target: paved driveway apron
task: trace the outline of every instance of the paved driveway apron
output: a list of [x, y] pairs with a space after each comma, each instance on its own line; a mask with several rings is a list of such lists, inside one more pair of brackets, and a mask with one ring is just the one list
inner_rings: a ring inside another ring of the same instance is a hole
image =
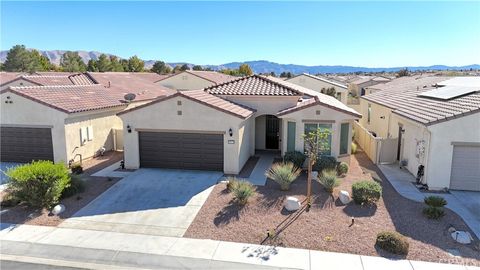
[[89, 204], [80, 210], [72, 217], [61, 223], [60, 227], [131, 233], [136, 233], [156, 235], [181, 237], [185, 232], [208, 197], [214, 186], [222, 176], [222, 172], [176, 170], [158, 169], [139, 169], [113, 186]]

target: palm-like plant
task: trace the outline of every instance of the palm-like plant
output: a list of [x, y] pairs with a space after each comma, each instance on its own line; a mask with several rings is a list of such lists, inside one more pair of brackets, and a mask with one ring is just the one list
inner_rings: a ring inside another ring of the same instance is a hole
[[273, 164], [271, 168], [266, 172], [266, 176], [274, 181], [280, 185], [281, 190], [289, 190], [291, 183], [297, 179], [301, 172], [301, 169], [297, 167], [291, 162], [285, 163], [277, 163]]
[[331, 194], [333, 193], [334, 188], [338, 186], [339, 185], [339, 181], [337, 179], [337, 174], [336, 170], [332, 169], [330, 170], [324, 170], [318, 178], [318, 182], [323, 185], [326, 191]]

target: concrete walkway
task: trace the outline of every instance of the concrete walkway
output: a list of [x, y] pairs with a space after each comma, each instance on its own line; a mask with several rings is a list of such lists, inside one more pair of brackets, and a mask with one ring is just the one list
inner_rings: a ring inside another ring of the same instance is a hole
[[93, 174], [92, 175], [92, 176], [103, 177], [110, 177], [123, 178], [133, 173], [134, 172], [128, 171], [115, 171], [120, 168], [121, 161], [119, 161], [115, 163]]
[[270, 168], [273, 163], [274, 159], [277, 154], [275, 153], [263, 152], [257, 155], [260, 157], [256, 165], [249, 178], [248, 179], [252, 184], [260, 186], [264, 186], [266, 182], [267, 178], [265, 175], [266, 171], [270, 169]]
[[433, 195], [443, 197], [448, 203], [446, 207], [458, 214], [470, 228], [477, 237], [480, 238], [480, 209], [474, 206], [480, 203], [480, 193], [476, 192], [471, 194], [468, 196], [469, 200], [457, 198], [466, 195], [462, 192], [452, 192], [452, 194], [444, 193], [421, 193], [412, 183], [416, 181], [413, 175], [407, 171], [399, 168], [398, 165], [378, 165], [379, 168], [398, 193], [404, 197], [419, 202], [423, 202], [425, 197]]
[[2, 255], [17, 256], [25, 256], [79, 262], [83, 261], [96, 264], [117, 265], [121, 267], [179, 269], [282, 269], [377, 270], [414, 270], [433, 269], [438, 270], [445, 269], [480, 270], [480, 267], [472, 267], [405, 260], [393, 260], [377, 257], [299, 249], [268, 246], [200, 239], [195, 239], [112, 232], [71, 229], [39, 226], [2, 224], [0, 235]]

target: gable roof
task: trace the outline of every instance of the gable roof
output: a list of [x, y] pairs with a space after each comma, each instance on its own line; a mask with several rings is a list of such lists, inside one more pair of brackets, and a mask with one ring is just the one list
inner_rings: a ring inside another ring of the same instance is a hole
[[256, 110], [243, 106], [213, 95], [207, 93], [202, 90], [192, 90], [190, 91], [179, 91], [174, 94], [153, 101], [133, 108], [119, 113], [117, 115], [125, 114], [135, 110], [150, 106], [154, 104], [168, 100], [177, 97], [182, 97], [199, 103], [206, 106], [216, 109], [225, 113], [230, 114], [243, 119], [246, 119], [252, 115]]
[[298, 105], [283, 110], [277, 113], [277, 116], [280, 116], [288, 114], [308, 108], [314, 106], [318, 105], [327, 107], [356, 117], [360, 118], [363, 116], [351, 108], [347, 107], [349, 109], [337, 107], [336, 105], [338, 104], [332, 104], [330, 100], [323, 99], [323, 101], [320, 96], [315, 96], [315, 97], [307, 99], [303, 99], [296, 104]]
[[13, 82], [19, 80], [24, 80], [34, 84], [43, 86], [52, 85], [90, 85], [95, 83], [84, 73], [57, 73], [55, 72], [50, 74], [46, 72], [41, 73], [43, 74], [1, 74], [2, 77], [1, 84], [2, 85]]
[[396, 114], [425, 125], [431, 125], [439, 122], [446, 121], [480, 111], [480, 77], [476, 77], [476, 83], [469, 81], [468, 85], [464, 85], [464, 87], [472, 87], [472, 85], [476, 85], [478, 91], [470, 94], [447, 100], [442, 100], [421, 96], [420, 94], [436, 88], [436, 85], [453, 85], [460, 86], [462, 79], [444, 77], [430, 76], [413, 76], [409, 77], [404, 77], [393, 80], [388, 83], [373, 87], [375, 89], [381, 88], [379, 92], [360, 97], [366, 100], [390, 108]]
[[300, 96], [304, 94], [288, 85], [285, 85], [283, 80], [274, 80], [270, 77], [268, 77], [257, 75], [250, 75], [252, 76], [243, 77], [224, 83], [217, 85], [211, 86], [204, 89], [207, 93], [218, 95], [230, 95], [263, 96]]
[[1, 93], [10, 92], [66, 113], [72, 113], [109, 108], [126, 105], [122, 102], [123, 98], [108, 91], [101, 85], [69, 85], [67, 86], [34, 86], [10, 87], [0, 92]]
[[237, 77], [232, 76], [218, 72], [214, 71], [202, 71], [190, 70], [186, 70], [179, 73], [168, 75], [154, 82], [159, 82], [172, 77], [180, 75], [184, 73], [188, 73], [192, 75], [196, 76], [211, 82], [215, 84], [219, 84], [227, 82], [236, 79]]
[[313, 75], [307, 73], [303, 73], [303, 74], [298, 75], [288, 79], [286, 80], [288, 81], [294, 78], [301, 76], [305, 76], [315, 80], [321, 81], [338, 87], [346, 89], [349, 87], [347, 85], [340, 82], [336, 81], [332, 79], [328, 79], [326, 78]]

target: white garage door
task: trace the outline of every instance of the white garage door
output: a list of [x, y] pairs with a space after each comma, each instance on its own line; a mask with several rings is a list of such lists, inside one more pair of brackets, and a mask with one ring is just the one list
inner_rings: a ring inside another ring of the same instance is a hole
[[480, 191], [480, 146], [465, 146], [455, 145], [453, 151], [450, 189]]

